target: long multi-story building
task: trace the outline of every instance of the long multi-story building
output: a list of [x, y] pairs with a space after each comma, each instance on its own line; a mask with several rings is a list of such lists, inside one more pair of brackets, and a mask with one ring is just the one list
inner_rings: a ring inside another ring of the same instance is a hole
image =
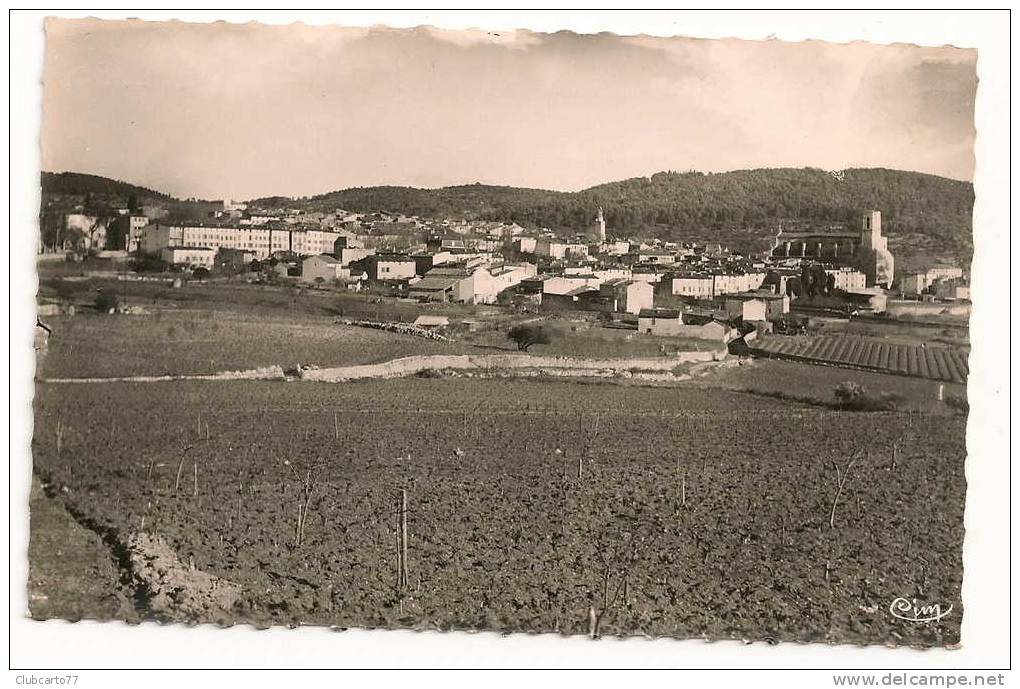
[[300, 255], [332, 254], [339, 233], [317, 229], [279, 228], [267, 226], [181, 225], [156, 223], [142, 228], [138, 250], [150, 254], [159, 254], [164, 248], [177, 247], [204, 247], [214, 249], [226, 248], [251, 251], [257, 259], [265, 259], [277, 252], [291, 252]]
[[829, 268], [825, 269], [826, 274], [833, 279], [833, 287], [838, 290], [845, 291], [849, 291], [857, 289], [862, 289], [866, 287], [866, 275], [861, 271], [849, 266], [844, 266], [837, 268]]
[[756, 271], [749, 272], [743, 271], [726, 272], [718, 271], [696, 272], [675, 273], [670, 276], [670, 291], [672, 295], [700, 299], [712, 299], [721, 295], [738, 293], [759, 288], [764, 281], [765, 273]]

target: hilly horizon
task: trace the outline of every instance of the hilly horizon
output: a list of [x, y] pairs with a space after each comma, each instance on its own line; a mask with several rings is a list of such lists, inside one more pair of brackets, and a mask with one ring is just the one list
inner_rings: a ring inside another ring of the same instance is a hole
[[[649, 176], [609, 182], [573, 192], [472, 183], [436, 188], [396, 186], [353, 187], [305, 197], [261, 197], [247, 202], [262, 209], [285, 206], [310, 212], [343, 209], [355, 212], [383, 211], [434, 218], [455, 218], [515, 222], [527, 227], [545, 227], [562, 232], [590, 233], [598, 206], [603, 206], [610, 237], [637, 237], [681, 241], [716, 241], [744, 251], [763, 249], [778, 226], [841, 224], [854, 226], [861, 211], [874, 208], [883, 212], [883, 225], [894, 252], [908, 261], [949, 260], [969, 264], [972, 251], [971, 217], [974, 195], [972, 183], [923, 173], [877, 168], [845, 169], [842, 179], [816, 168], [765, 168], [718, 173], [659, 172]], [[86, 173], [43, 173], [44, 209], [49, 195], [150, 199], [171, 204], [179, 212], [189, 204], [209, 204], [213, 201], [181, 200], [150, 188]]]

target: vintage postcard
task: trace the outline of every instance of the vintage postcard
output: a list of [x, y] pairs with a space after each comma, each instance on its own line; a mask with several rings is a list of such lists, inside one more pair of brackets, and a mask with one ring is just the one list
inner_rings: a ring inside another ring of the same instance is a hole
[[977, 52], [960, 48], [643, 36], [50, 18], [46, 23], [28, 600], [32, 618], [553, 633], [565, 635], [946, 647], [961, 644], [966, 442]]

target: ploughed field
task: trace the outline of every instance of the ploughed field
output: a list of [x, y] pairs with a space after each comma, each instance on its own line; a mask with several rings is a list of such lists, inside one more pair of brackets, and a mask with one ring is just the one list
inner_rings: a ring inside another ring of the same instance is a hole
[[838, 335], [814, 337], [794, 336], [769, 336], [753, 346], [758, 353], [769, 356], [805, 361], [845, 365], [879, 371], [957, 383], [965, 383], [968, 375], [968, 353], [962, 349], [936, 345], [895, 343], [872, 338]]
[[[248, 381], [37, 385], [34, 455], [37, 472], [78, 517], [120, 543], [163, 541], [182, 563], [238, 586], [229, 609], [175, 614], [164, 605], [157, 616], [270, 624], [307, 624], [590, 633], [594, 613], [601, 634], [938, 645], [958, 643], [960, 631], [965, 448], [963, 417], [889, 413], [839, 413], [731, 391], [502, 380], [405, 379], [336, 385]], [[890, 605], [900, 597], [954, 609], [939, 622], [906, 622], [890, 615]], [[407, 585], [398, 588], [398, 492], [407, 491]], [[844, 470], [852, 455], [860, 453], [834, 511], [836, 463]]]

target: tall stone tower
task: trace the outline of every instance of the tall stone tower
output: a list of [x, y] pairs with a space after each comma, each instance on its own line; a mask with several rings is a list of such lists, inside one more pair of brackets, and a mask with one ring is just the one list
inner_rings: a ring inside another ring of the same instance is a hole
[[869, 250], [874, 250], [878, 248], [882, 245], [881, 223], [881, 212], [877, 210], [864, 211], [862, 218], [862, 231], [861, 246]]
[[876, 210], [864, 211], [862, 219], [860, 255], [863, 263], [861, 267], [867, 276], [867, 284], [871, 286], [890, 287], [894, 279], [894, 259], [888, 248], [888, 239], [882, 236], [881, 227], [881, 212]]
[[600, 243], [606, 243], [606, 225], [604, 217], [603, 208], [599, 204], [598, 209], [597, 221], [599, 234], [599, 239]]

